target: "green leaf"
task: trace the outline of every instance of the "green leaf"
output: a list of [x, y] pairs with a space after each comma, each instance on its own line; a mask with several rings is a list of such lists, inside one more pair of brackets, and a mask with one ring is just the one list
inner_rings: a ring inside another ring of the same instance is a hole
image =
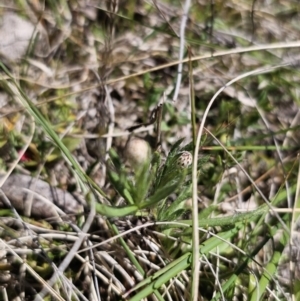
[[119, 194], [130, 204], [134, 204], [134, 201], [132, 196], [129, 191], [128, 186], [127, 180], [125, 177], [121, 177], [117, 172], [110, 170], [109, 169], [108, 174], [109, 178], [112, 184]]
[[300, 300], [300, 281], [299, 279], [295, 279], [294, 286], [293, 288], [295, 296], [295, 300]]
[[134, 205], [132, 205], [121, 207], [117, 207], [109, 206], [102, 204], [96, 203], [95, 206], [96, 212], [104, 216], [109, 217], [122, 217], [136, 213], [138, 211], [138, 207]]
[[174, 143], [169, 153], [168, 157], [171, 156], [176, 155], [174, 154], [178, 153], [179, 147], [181, 143], [182, 143], [185, 138], [182, 138], [180, 139]]
[[109, 153], [109, 157], [111, 160], [111, 161], [116, 169], [119, 170], [122, 168], [122, 163], [116, 151], [112, 148], [110, 148]]
[[151, 185], [153, 177], [149, 170], [150, 168], [150, 161], [144, 163], [136, 172], [135, 177], [135, 183], [132, 187], [131, 193], [132, 193], [134, 199], [134, 203], [138, 206], [143, 201], [144, 201], [149, 191], [149, 188]]
[[192, 186], [190, 185], [188, 186], [183, 188], [179, 195], [173, 203], [169, 206], [165, 203], [160, 209], [159, 207], [157, 219], [158, 221], [175, 220], [179, 218], [187, 209], [185, 206], [185, 202], [184, 202], [187, 198], [191, 197]]
[[207, 219], [211, 214], [217, 207], [218, 206], [210, 205], [209, 207], [202, 209], [198, 215], [198, 219], [201, 220]]
[[137, 286], [132, 289], [132, 291], [136, 290], [144, 286], [146, 286], [128, 301], [139, 301], [146, 297], [152, 293], [157, 289], [161, 287], [161, 286], [172, 278], [178, 275], [183, 271], [190, 266], [191, 262], [191, 255], [192, 254], [188, 253], [175, 260], [170, 263], [166, 266], [160, 270], [139, 283]]
[[146, 208], [151, 206], [157, 203], [162, 200], [168, 196], [172, 193], [176, 191], [179, 187], [179, 182], [176, 182], [175, 184], [163, 187], [164, 188], [159, 189], [155, 192], [153, 196], [149, 197], [146, 201], [140, 204], [140, 208]]

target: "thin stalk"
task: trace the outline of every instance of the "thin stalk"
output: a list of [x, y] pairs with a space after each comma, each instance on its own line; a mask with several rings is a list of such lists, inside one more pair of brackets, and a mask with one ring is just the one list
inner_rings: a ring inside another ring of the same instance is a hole
[[[191, 114], [192, 131], [193, 139], [193, 145], [195, 148], [196, 139], [197, 135], [196, 134], [196, 118], [195, 99], [194, 87], [193, 70], [192, 61], [189, 61], [189, 73], [190, 91], [190, 96]], [[191, 59], [191, 50], [190, 46], [188, 50], [189, 56]]]
[[191, 4], [191, 0], [186, 0], [185, 3], [184, 7], [184, 11], [182, 17], [180, 29], [180, 41], [179, 60], [178, 69], [176, 85], [174, 94], [173, 98], [173, 102], [175, 103], [178, 97], [179, 92], [181, 83], [183, 65], [181, 61], [182, 61], [184, 53], [185, 33], [185, 29], [188, 16], [189, 10]]
[[[200, 263], [199, 262], [199, 233], [198, 229], [199, 225], [198, 212], [198, 199], [194, 197], [197, 193], [195, 194], [193, 193], [192, 218], [193, 230], [192, 229], [193, 234], [192, 241], [193, 248], [192, 249], [192, 279], [191, 296], [191, 300], [198, 301], [198, 290], [200, 277], [199, 274]], [[192, 126], [193, 142], [194, 149], [193, 158], [193, 169], [192, 173], [193, 181], [192, 180], [193, 192], [197, 191], [197, 163], [198, 151], [195, 147], [196, 143], [196, 130], [195, 107], [195, 100], [193, 78], [193, 71], [192, 62], [190, 59], [189, 64], [189, 69], [190, 91], [191, 117]], [[189, 47], [189, 58], [191, 58], [191, 51]], [[200, 142], [197, 144], [199, 148]]]

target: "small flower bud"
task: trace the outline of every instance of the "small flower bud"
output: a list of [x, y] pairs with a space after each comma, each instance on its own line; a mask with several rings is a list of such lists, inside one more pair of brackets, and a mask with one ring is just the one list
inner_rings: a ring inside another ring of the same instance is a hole
[[184, 168], [185, 168], [192, 164], [193, 157], [191, 153], [187, 151], [183, 151], [177, 160], [177, 162], [176, 162], [179, 167]]
[[145, 164], [150, 158], [151, 152], [149, 144], [144, 140], [139, 138], [131, 138], [127, 143], [125, 147], [124, 154], [125, 158], [133, 169], [137, 169]]

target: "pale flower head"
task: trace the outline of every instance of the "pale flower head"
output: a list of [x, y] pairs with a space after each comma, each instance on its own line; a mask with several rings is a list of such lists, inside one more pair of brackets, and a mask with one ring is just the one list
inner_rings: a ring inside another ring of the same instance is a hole
[[140, 138], [134, 137], [129, 140], [125, 146], [124, 155], [125, 158], [131, 167], [136, 170], [137, 169], [141, 167], [147, 162], [150, 160], [151, 152], [151, 150], [149, 144], [145, 140]]

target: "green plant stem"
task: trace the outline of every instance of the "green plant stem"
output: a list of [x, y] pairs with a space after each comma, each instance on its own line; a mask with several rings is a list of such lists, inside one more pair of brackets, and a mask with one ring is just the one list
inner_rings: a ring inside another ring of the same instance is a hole
[[[225, 148], [229, 151], [259, 151], [274, 150], [278, 149], [283, 151], [284, 150], [290, 150], [294, 149], [288, 146], [278, 146], [278, 147], [270, 145], [258, 146], [252, 145], [250, 146], [233, 146], [227, 147]], [[224, 148], [220, 146], [204, 146], [200, 149], [203, 150], [216, 151], [223, 150]]]
[[[128, 301], [139, 301], [146, 297], [152, 293], [159, 288], [173, 277], [174, 277], [184, 270], [188, 267], [190, 266], [191, 260], [191, 253], [187, 253], [177, 260], [174, 261], [163, 269], [147, 279], [146, 280], [148, 281], [149, 285], [148, 285]], [[139, 288], [141, 284], [146, 284], [145, 281], [141, 283], [140, 283], [138, 287], [135, 288]]]

